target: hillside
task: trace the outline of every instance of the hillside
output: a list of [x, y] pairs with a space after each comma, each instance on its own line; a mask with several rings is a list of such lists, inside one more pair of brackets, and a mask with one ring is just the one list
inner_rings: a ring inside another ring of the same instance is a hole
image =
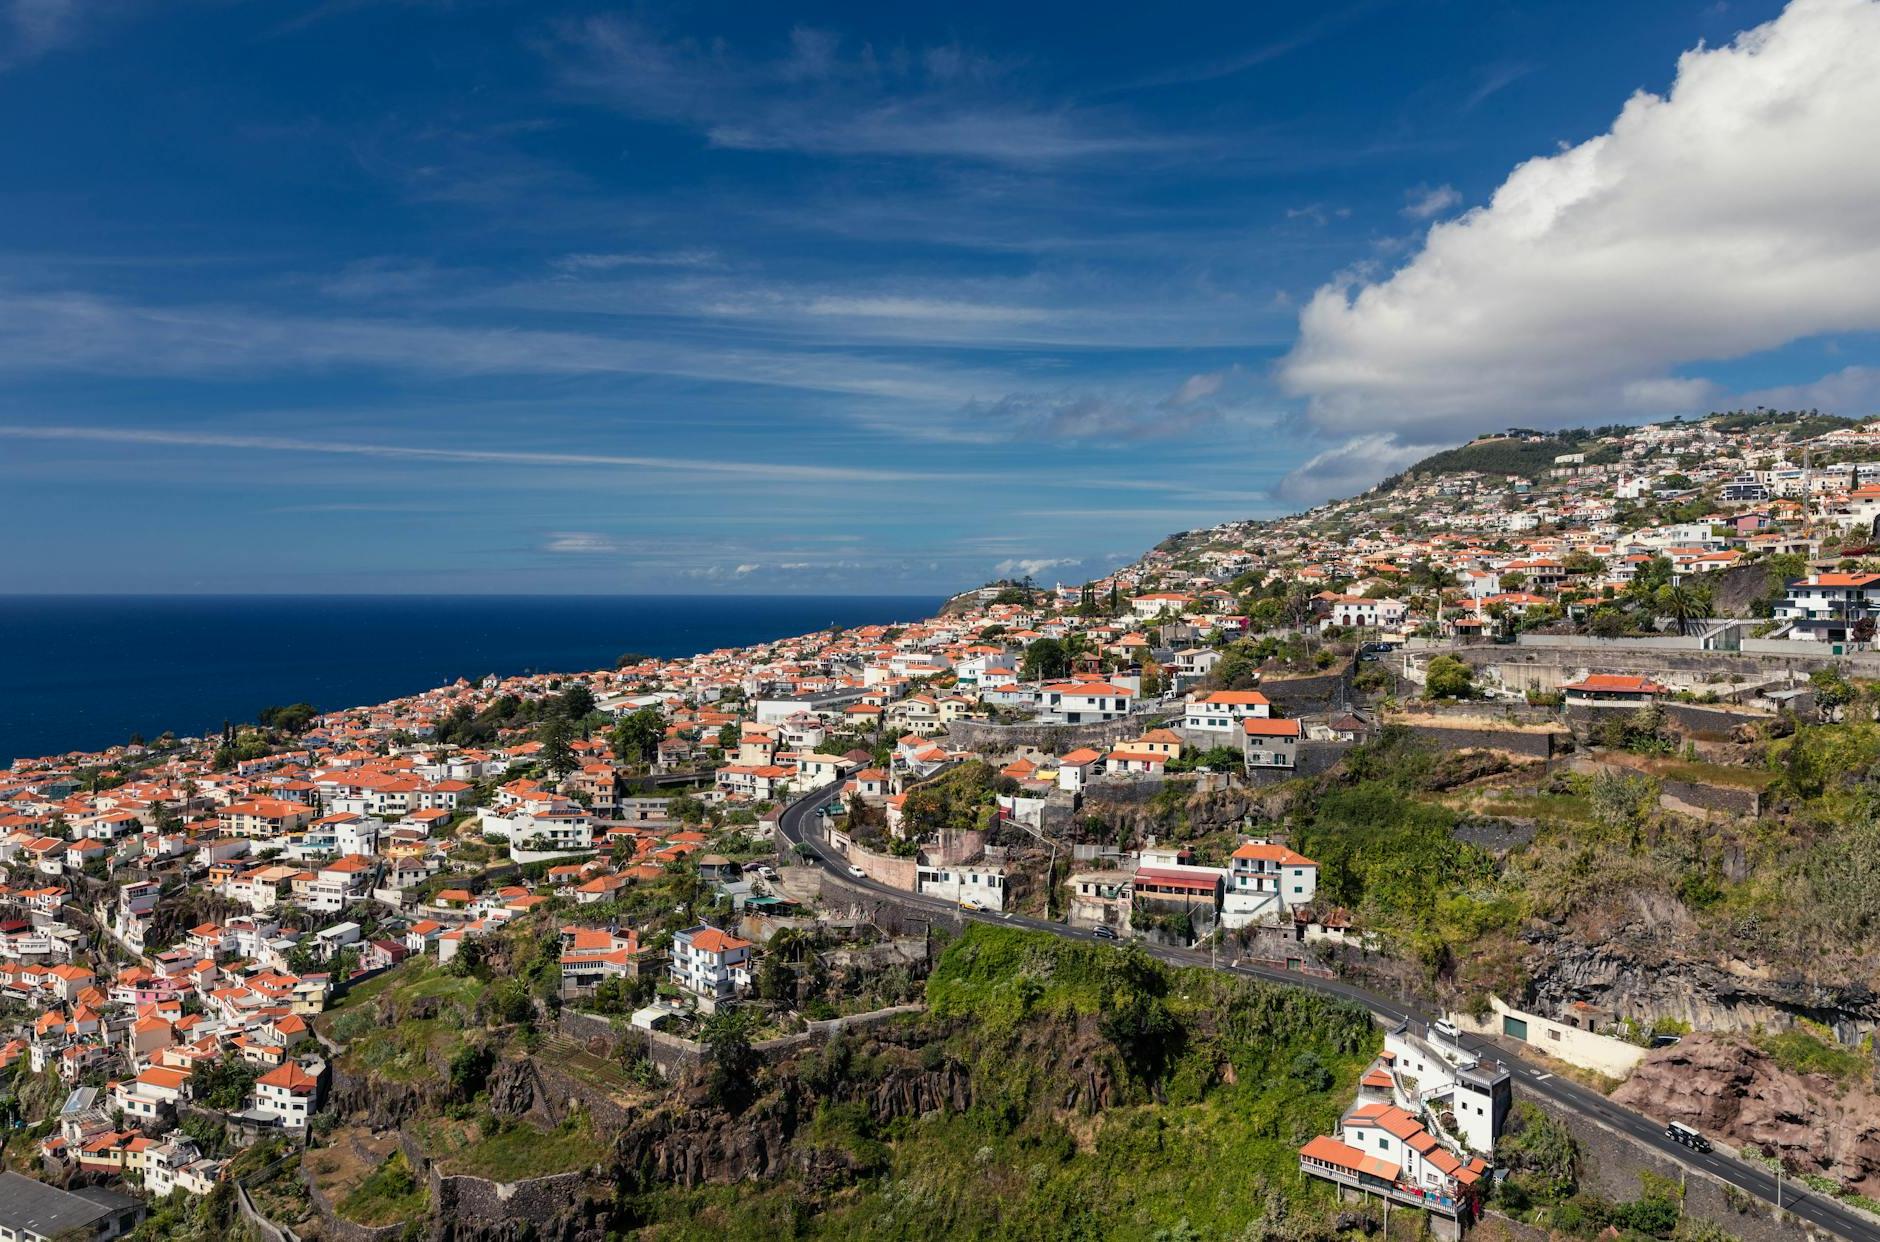
[[[375, 1015], [322, 1023], [362, 1041], [340, 1061], [336, 1126], [307, 1152], [306, 1171], [339, 1216], [358, 1224], [439, 1223], [444, 1207], [411, 1168], [410, 1149], [449, 1175], [553, 1179], [555, 1212], [534, 1224], [543, 1237], [602, 1227], [657, 1238], [1161, 1237], [1178, 1220], [1205, 1236], [1232, 1236], [1268, 1217], [1301, 1240], [1338, 1236], [1332, 1195], [1297, 1172], [1296, 1143], [1333, 1125], [1378, 1037], [1365, 1012], [1303, 991], [1165, 967], [1139, 951], [975, 925], [941, 954], [923, 990], [925, 1011], [771, 1058], [720, 1051], [738, 1069], [697, 1071], [664, 1085], [637, 1060], [632, 1041], [548, 1039], [547, 1056], [529, 1055], [541, 1039], [492, 1015], [485, 981], [408, 964], [340, 1011]], [[297, 1230], [318, 1235], [322, 1215], [311, 1203]], [[376, 1039], [396, 1015], [396, 1048]], [[472, 1057], [465, 1048], [488, 1050], [480, 1081]], [[526, 1179], [516, 1201], [534, 1202]], [[497, 954], [497, 977], [513, 964]]]

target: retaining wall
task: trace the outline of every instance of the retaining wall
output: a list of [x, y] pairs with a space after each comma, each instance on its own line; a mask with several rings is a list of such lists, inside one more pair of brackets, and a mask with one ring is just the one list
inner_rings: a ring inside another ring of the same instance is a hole
[[[1774, 717], [1767, 713], [1722, 706], [1665, 701], [1657, 704], [1667, 723], [1681, 735], [1702, 740], [1728, 741], [1736, 727], [1762, 725]], [[1644, 709], [1634, 705], [1616, 704], [1574, 704], [1565, 709], [1566, 718], [1580, 731], [1596, 728], [1613, 714], [1636, 712]]]
[[1581, 758], [1573, 763], [1573, 770], [1592, 775], [1602, 772], [1617, 772], [1624, 775], [1648, 775], [1659, 782], [1660, 802], [1666, 809], [1707, 818], [1715, 816], [1756, 818], [1762, 812], [1761, 792], [1753, 788], [1682, 781], [1657, 774], [1646, 767]]
[[1400, 720], [1393, 718], [1386, 723], [1403, 725], [1413, 736], [1430, 742], [1438, 748], [1444, 750], [1485, 749], [1545, 760], [1551, 759], [1555, 753], [1557, 732], [1512, 728], [1500, 729], [1484, 724], [1469, 726], [1459, 722], [1447, 724], [1417, 722], [1414, 718]]
[[1120, 741], [1138, 736], [1180, 709], [1178, 704], [1167, 710], [1132, 716], [1121, 720], [1083, 724], [1044, 724], [1032, 723], [996, 724], [980, 721], [957, 720], [946, 726], [946, 741], [955, 748], [974, 750], [986, 755], [997, 756], [1028, 747], [1058, 755], [1082, 746], [1106, 752]]

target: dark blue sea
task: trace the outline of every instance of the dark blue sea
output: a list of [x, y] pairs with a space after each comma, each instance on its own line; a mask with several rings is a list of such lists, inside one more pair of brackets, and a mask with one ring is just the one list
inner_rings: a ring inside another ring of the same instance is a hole
[[917, 620], [933, 615], [942, 599], [880, 596], [382, 597], [26, 597], [0, 600], [0, 767], [15, 758], [96, 749], [169, 730], [186, 737], [220, 729], [223, 720], [251, 721], [263, 706], [305, 701], [327, 710], [380, 702], [466, 677], [610, 668], [623, 652], [672, 657], [793, 636], [828, 627]]

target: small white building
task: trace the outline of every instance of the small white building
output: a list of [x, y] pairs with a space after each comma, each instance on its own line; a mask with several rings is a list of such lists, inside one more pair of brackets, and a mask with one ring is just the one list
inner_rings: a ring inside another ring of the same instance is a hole
[[1002, 912], [1005, 889], [1005, 875], [1002, 865], [921, 865], [917, 870], [917, 892], [922, 895], [937, 897], [964, 906]]
[[750, 985], [754, 944], [705, 923], [677, 932], [672, 943], [669, 972], [674, 983], [697, 996], [718, 1000], [733, 997]]
[[1272, 715], [1270, 700], [1257, 690], [1219, 690], [1188, 700], [1184, 716], [1184, 730], [1205, 740], [1211, 735], [1228, 744], [1243, 720], [1268, 718]]

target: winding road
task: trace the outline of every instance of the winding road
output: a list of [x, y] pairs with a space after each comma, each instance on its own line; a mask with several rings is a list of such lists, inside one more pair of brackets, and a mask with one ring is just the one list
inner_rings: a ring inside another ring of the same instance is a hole
[[[1717, 1152], [1697, 1153], [1665, 1137], [1662, 1125], [1611, 1102], [1599, 1093], [1496, 1046], [1471, 1049], [1486, 1059], [1498, 1060], [1511, 1070], [1518, 1090], [1619, 1133], [1688, 1169], [1701, 1171], [1774, 1205], [1778, 1188], [1773, 1174]], [[787, 806], [778, 819], [779, 832], [791, 846], [805, 847], [808, 860], [840, 885], [882, 903], [942, 916], [941, 921], [963, 923], [968, 920], [1023, 927], [1073, 939], [1100, 940], [1089, 931], [1053, 921], [965, 910], [949, 901], [921, 896], [848, 874], [848, 864], [827, 845], [821, 832], [819, 811], [837, 795], [839, 787], [831, 784], [804, 796]], [[1389, 1026], [1407, 1019], [1427, 1023], [1432, 1018], [1414, 1007], [1341, 981], [1246, 965], [1213, 962], [1209, 954], [1146, 943], [1142, 947], [1157, 958], [1176, 965], [1207, 967], [1273, 983], [1305, 988], [1360, 1004]], [[1880, 1226], [1837, 1202], [1785, 1179], [1781, 1186], [1781, 1211], [1853, 1242], [1880, 1242]]]

